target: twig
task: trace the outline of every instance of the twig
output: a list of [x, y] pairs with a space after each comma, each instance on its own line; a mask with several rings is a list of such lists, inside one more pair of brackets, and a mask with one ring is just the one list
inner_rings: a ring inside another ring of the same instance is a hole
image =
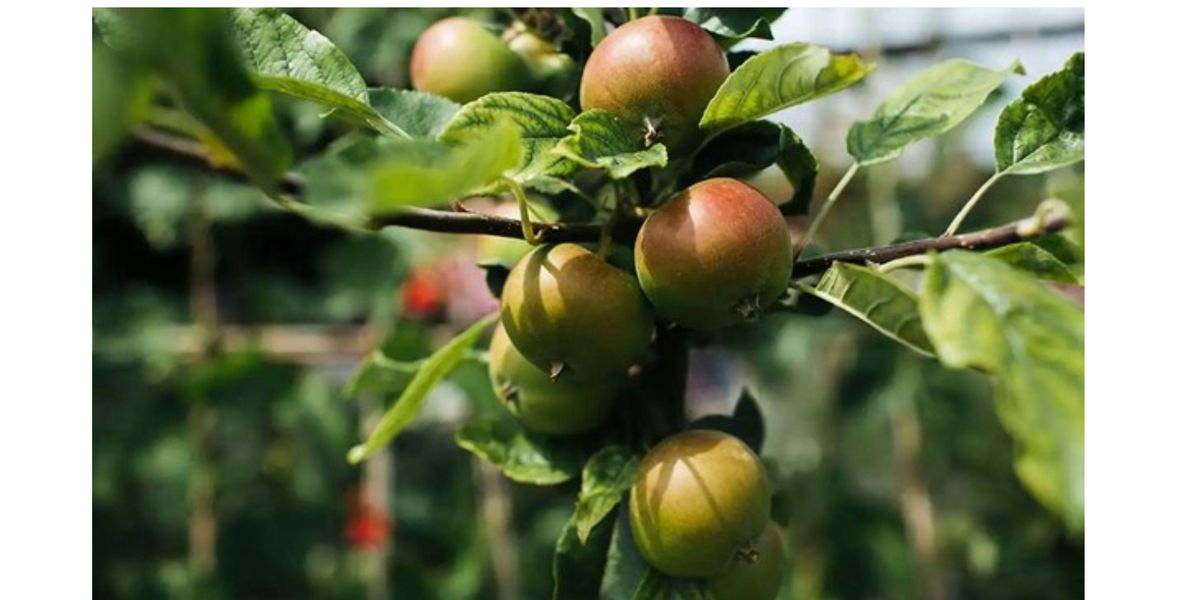
[[836, 261], [855, 264], [876, 263], [885, 263], [899, 258], [921, 254], [933, 250], [940, 251], [954, 249], [977, 250], [999, 247], [1061, 231], [1069, 225], [1069, 216], [1062, 212], [1054, 212], [1040, 217], [1035, 216], [998, 227], [950, 237], [930, 238], [876, 247], [836, 252], [796, 261], [792, 273], [794, 279], [823, 272]]

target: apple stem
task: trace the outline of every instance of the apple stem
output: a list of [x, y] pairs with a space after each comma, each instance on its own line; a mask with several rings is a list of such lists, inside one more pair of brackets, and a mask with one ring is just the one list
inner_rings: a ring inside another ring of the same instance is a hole
[[561, 361], [553, 361], [550, 365], [549, 377], [552, 381], [556, 381], [567, 371], [567, 366], [565, 362]]
[[525, 242], [533, 246], [539, 245], [540, 241], [538, 236], [534, 230], [529, 215], [529, 210], [528, 201], [520, 184], [508, 177], [503, 180], [517, 200], [520, 215], [522, 234]]

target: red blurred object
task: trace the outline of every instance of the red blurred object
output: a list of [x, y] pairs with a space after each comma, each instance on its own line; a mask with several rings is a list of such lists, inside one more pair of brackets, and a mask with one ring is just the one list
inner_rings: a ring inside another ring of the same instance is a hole
[[435, 269], [421, 269], [415, 271], [408, 277], [403, 286], [403, 302], [406, 312], [417, 318], [431, 318], [437, 316], [444, 310], [445, 296], [442, 281]]
[[373, 550], [385, 546], [390, 537], [392, 526], [390, 516], [386, 510], [372, 505], [368, 501], [366, 495], [361, 487], [355, 487], [348, 492], [347, 497], [349, 509], [344, 528], [345, 537], [350, 546], [358, 550]]

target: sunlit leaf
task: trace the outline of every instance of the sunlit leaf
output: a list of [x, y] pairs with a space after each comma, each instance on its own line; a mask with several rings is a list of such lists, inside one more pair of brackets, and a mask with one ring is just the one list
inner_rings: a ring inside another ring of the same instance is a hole
[[557, 98], [522, 92], [500, 92], [486, 95], [464, 106], [446, 125], [439, 137], [442, 141], [453, 144], [478, 139], [480, 135], [503, 121], [516, 125], [523, 156], [509, 176], [521, 184], [540, 177], [557, 177], [569, 175], [577, 168], [573, 162], [555, 153], [554, 149], [561, 139], [571, 134], [569, 126], [576, 115], [572, 108]]
[[941, 361], [949, 367], [978, 369], [992, 374], [996, 385], [996, 409], [1001, 422], [1015, 440], [1017, 453], [1015, 468], [1019, 477], [1036, 498], [1059, 514], [1072, 530], [1082, 530], [1084, 513], [1083, 469], [1084, 465], [1084, 320], [1082, 310], [1026, 274], [991, 256], [963, 251], [949, 251], [936, 256], [927, 271], [919, 306], [924, 325]]
[[334, 110], [339, 114], [387, 135], [400, 138], [423, 137], [390, 120], [377, 111], [362, 76], [344, 53], [320, 33], [309, 29], [278, 8], [236, 8], [231, 11], [238, 39], [248, 66], [259, 85], [265, 88], [315, 102]]
[[586, 544], [592, 529], [605, 518], [620, 501], [625, 492], [632, 486], [636, 477], [640, 457], [624, 446], [610, 445], [593, 455], [584, 466], [581, 487], [572, 519], [577, 529], [580, 543]]
[[370, 88], [368, 92], [371, 106], [382, 116], [412, 137], [420, 139], [435, 139], [445, 126], [461, 107], [456, 103], [448, 99], [428, 93], [412, 90], [402, 90], [391, 88]]
[[572, 135], [559, 141], [554, 151], [558, 155], [564, 156], [584, 167], [604, 170], [612, 179], [622, 179], [643, 168], [665, 166], [668, 161], [666, 148], [660, 143], [646, 149], [641, 140], [632, 136], [628, 128], [615, 116], [603, 110], [590, 110], [579, 115], [568, 125]]
[[553, 485], [567, 481], [578, 475], [587, 459], [589, 448], [570, 438], [549, 436], [526, 431], [510, 419], [488, 419], [475, 420], [460, 427], [455, 436], [456, 441], [459, 446], [492, 463], [506, 476], [516, 482], [537, 485]]
[[833, 54], [825, 47], [799, 42], [779, 46], [749, 58], [724, 82], [708, 105], [700, 123], [701, 128], [709, 138], [741, 124], [756, 120], [778, 111], [839, 91], [859, 81], [875, 67], [854, 54]]
[[871, 268], [845, 263], [836, 262], [824, 273], [816, 286], [805, 290], [866, 323], [881, 333], [921, 354], [932, 355], [933, 348], [922, 325], [917, 296], [911, 289], [887, 275]]
[[1069, 165], [1084, 160], [1084, 54], [1080, 52], [1073, 55], [1061, 70], [1044, 77], [1024, 90], [1020, 97], [1005, 107], [1001, 113], [995, 129], [994, 143], [997, 172], [1005, 174], [1035, 174]]
[[951, 59], [928, 68], [906, 81], [877, 108], [870, 120], [854, 122], [847, 136], [847, 151], [862, 165], [876, 164], [899, 157], [907, 146], [917, 141], [943, 134], [959, 124], [978, 109], [990, 94], [1006, 80], [1010, 73], [1024, 74], [1023, 66], [1015, 62], [1007, 68], [998, 70], [988, 69], [962, 59]]
[[421, 411], [431, 390], [441, 381], [460, 363], [477, 340], [495, 321], [498, 315], [494, 313], [481, 319], [454, 338], [424, 361], [409, 384], [381, 419], [365, 442], [351, 449], [347, 455], [350, 463], [361, 462], [386, 445], [397, 435], [403, 431]]
[[1058, 234], [1009, 245], [988, 251], [987, 255], [1001, 260], [1042, 280], [1056, 281], [1075, 284], [1081, 284], [1082, 266], [1082, 249]]

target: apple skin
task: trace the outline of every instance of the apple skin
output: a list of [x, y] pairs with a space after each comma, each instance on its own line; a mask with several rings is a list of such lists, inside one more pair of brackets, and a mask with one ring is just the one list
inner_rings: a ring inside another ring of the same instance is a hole
[[489, 348], [489, 376], [493, 389], [502, 405], [519, 421], [530, 430], [553, 435], [567, 435], [580, 433], [594, 428], [604, 422], [620, 389], [618, 385], [583, 381], [571, 372], [565, 373], [557, 380], [551, 380], [550, 375], [527, 360], [512, 344], [501, 323], [495, 329]]
[[625, 122], [640, 140], [645, 137], [647, 122], [654, 123], [663, 143], [671, 154], [693, 150], [699, 140], [699, 122], [709, 101], [731, 72], [724, 52], [711, 35], [690, 21], [675, 16], [652, 16], [634, 20], [618, 27], [597, 45], [584, 67], [580, 89], [580, 100], [583, 110], [601, 109], [611, 112]]
[[514, 346], [535, 365], [549, 373], [560, 367], [586, 380], [601, 381], [626, 377], [629, 368], [640, 359], [650, 342], [654, 331], [653, 315], [633, 276], [609, 264], [590, 251], [576, 244], [559, 244], [535, 248], [515, 265], [505, 282], [501, 296], [501, 320]]
[[437, 22], [421, 34], [413, 48], [410, 63], [410, 73], [413, 86], [418, 90], [438, 95], [465, 104], [491, 92], [522, 90], [529, 88], [533, 80], [525, 60], [479, 23], [466, 17], [450, 17]]
[[724, 572], [711, 580], [710, 584], [714, 594], [714, 600], [775, 600], [780, 590], [787, 565], [787, 559], [781, 528], [772, 521], [754, 544], [757, 557], [753, 562], [738, 559]]
[[641, 227], [635, 245], [635, 258], [639, 282], [660, 316], [685, 326], [703, 330], [713, 330], [753, 319], [759, 310], [773, 303], [785, 290], [791, 274], [792, 250], [790, 234], [785, 220], [777, 207], [753, 187], [732, 178], [715, 178], [700, 182], [682, 191], [651, 215]]
[[769, 491], [763, 465], [753, 451], [734, 436], [717, 431], [691, 430], [668, 437], [650, 450], [640, 463], [637, 478], [630, 494], [630, 523], [634, 541], [643, 557], [657, 569], [675, 577], [706, 578], [721, 574], [733, 565], [740, 549], [750, 548], [768, 524], [770, 507]]

